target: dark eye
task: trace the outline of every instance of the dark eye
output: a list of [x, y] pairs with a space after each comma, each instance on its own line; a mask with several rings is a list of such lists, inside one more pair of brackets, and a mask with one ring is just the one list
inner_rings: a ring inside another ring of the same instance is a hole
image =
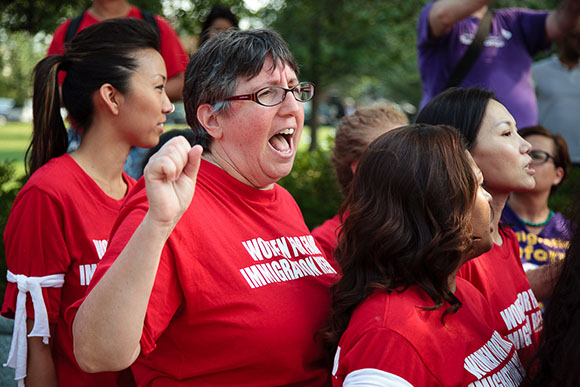
[[165, 87], [162, 83], [161, 85], [157, 85], [155, 88], [161, 91], [163, 91]]
[[265, 89], [264, 89], [259, 93], [259, 97], [270, 97], [275, 94], [275, 90], [271, 88], [267, 88]]

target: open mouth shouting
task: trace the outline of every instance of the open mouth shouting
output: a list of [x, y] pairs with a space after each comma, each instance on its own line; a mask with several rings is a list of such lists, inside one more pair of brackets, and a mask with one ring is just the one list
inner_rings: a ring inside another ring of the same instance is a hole
[[284, 155], [291, 155], [293, 148], [293, 136], [296, 130], [292, 128], [288, 128], [282, 130], [278, 133], [273, 136], [269, 139], [269, 143], [273, 149], [280, 153]]

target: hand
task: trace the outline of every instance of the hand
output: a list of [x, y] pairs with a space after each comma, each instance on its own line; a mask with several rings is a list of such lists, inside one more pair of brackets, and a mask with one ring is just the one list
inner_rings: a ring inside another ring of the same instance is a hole
[[191, 146], [183, 136], [177, 136], [169, 141], [155, 154], [150, 159], [144, 171], [144, 176], [149, 207], [148, 217], [153, 221], [172, 228], [191, 203], [195, 188], [197, 175], [200, 164], [202, 149], [200, 145]]

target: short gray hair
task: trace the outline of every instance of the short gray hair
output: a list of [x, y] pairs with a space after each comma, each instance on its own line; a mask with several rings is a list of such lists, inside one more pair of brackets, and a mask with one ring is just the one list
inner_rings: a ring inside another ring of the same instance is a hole
[[262, 30], [231, 30], [221, 33], [207, 41], [191, 58], [186, 68], [183, 98], [187, 122], [196, 136], [196, 140], [207, 151], [212, 139], [197, 118], [197, 108], [203, 104], [211, 104], [216, 112], [226, 111], [231, 102], [222, 102], [226, 98], [232, 96], [240, 78], [251, 79], [258, 75], [262, 70], [266, 58], [270, 57], [273, 62], [272, 71], [280, 63], [293, 69], [297, 75], [299, 71], [294, 57], [282, 37], [274, 31], [266, 29]]

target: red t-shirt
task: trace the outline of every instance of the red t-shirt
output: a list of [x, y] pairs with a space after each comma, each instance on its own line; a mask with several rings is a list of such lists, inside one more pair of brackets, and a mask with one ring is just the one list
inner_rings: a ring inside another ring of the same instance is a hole
[[535, 355], [539, 340], [539, 334], [543, 327], [543, 321], [539, 305], [531, 289], [519, 258], [519, 244], [513, 231], [504, 227], [499, 227], [503, 240], [503, 245], [494, 245], [490, 251], [476, 258], [469, 261], [460, 268], [457, 276], [464, 278], [477, 288], [487, 299], [492, 309], [501, 322], [499, 332], [514, 343], [523, 364], [527, 367], [531, 359]]
[[[174, 76], [185, 71], [189, 58], [182, 45], [176, 33], [168, 22], [163, 18], [158, 15], [153, 15], [159, 28], [161, 54], [165, 62], [168, 79], [170, 79]], [[64, 41], [67, 29], [72, 19], [68, 19], [56, 28], [53, 35], [53, 38], [48, 50], [47, 55], [62, 55], [64, 52]], [[85, 12], [84, 16], [76, 32], [102, 21], [92, 16], [91, 12]], [[143, 20], [141, 12], [139, 8], [132, 5], [130, 10], [126, 17], [131, 17]], [[64, 74], [59, 74], [59, 81], [61, 84], [64, 79]]]
[[[330, 383], [330, 370], [325, 368], [322, 344], [315, 340], [315, 334], [325, 326], [330, 300], [329, 288], [336, 274], [307, 229], [298, 206], [289, 193], [278, 184], [271, 190], [259, 190], [241, 183], [216, 166], [202, 160], [193, 201], [170, 236], [163, 251], [147, 311], [141, 343], [142, 352], [132, 368], [137, 384], [163, 386], [191, 385], [242, 386], [324, 385]], [[141, 179], [122, 209], [107, 252], [93, 279], [92, 287], [114, 261], [142, 220], [148, 208], [146, 193]], [[67, 313], [67, 320], [72, 320], [76, 311], [74, 305]]]
[[334, 256], [334, 251], [336, 250], [338, 243], [338, 236], [341, 226], [341, 222], [339, 214], [338, 214], [333, 217], [327, 220], [321, 225], [312, 230], [312, 234], [318, 243], [319, 243], [329, 260], [335, 261]]
[[458, 278], [455, 296], [464, 304], [457, 312], [446, 316], [444, 326], [441, 321], [441, 317], [448, 304], [434, 310], [424, 310], [420, 308], [432, 306], [433, 302], [421, 288], [412, 286], [402, 293], [381, 291], [376, 291], [355, 310], [347, 328], [340, 340], [333, 369], [333, 386], [387, 385], [398, 386], [466, 386], [479, 380], [482, 386], [496, 386], [500, 380], [503, 386], [517, 386], [526, 375], [513, 345], [496, 331], [497, 323], [492, 314], [488, 303], [476, 289], [464, 280]]
[[[15, 274], [39, 277], [62, 273], [66, 274], [63, 288], [42, 288], [50, 324], [56, 324], [56, 331], [53, 337], [53, 357], [60, 386], [93, 386], [114, 385], [117, 373], [87, 374], [79, 369], [74, 359], [72, 340], [69, 327], [64, 320], [64, 311], [74, 302], [83, 297], [95, 270], [107, 247], [110, 232], [122, 203], [106, 195], [100, 188], [69, 155], [65, 154], [50, 161], [35, 172], [19, 193], [13, 204], [4, 234], [8, 270]], [[18, 289], [16, 284], [8, 282], [1, 313], [6, 317], [14, 318]], [[34, 310], [29, 296], [27, 296], [27, 317], [34, 320]], [[127, 175], [122, 174], [130, 189], [136, 182]]]

